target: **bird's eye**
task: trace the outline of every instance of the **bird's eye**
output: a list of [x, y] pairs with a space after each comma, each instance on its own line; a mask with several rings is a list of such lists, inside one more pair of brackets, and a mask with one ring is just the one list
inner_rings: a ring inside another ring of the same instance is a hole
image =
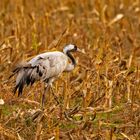
[[77, 47], [78, 46], [74, 45], [74, 50], [77, 51]]

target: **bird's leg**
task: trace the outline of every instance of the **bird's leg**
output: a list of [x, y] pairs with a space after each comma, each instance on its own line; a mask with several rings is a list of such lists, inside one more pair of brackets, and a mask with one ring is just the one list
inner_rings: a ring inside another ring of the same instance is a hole
[[51, 87], [51, 91], [53, 92], [51, 92], [54, 97], [55, 101], [56, 99], [57, 104], [59, 104], [58, 98], [57, 97], [54, 93], [52, 86], [52, 84], [55, 79], [54, 77], [51, 78], [46, 80], [44, 91], [43, 95], [42, 96], [42, 109], [44, 109], [45, 97], [46, 92], [48, 92], [49, 87]]
[[45, 101], [45, 96], [47, 91], [48, 93], [49, 85], [47, 84], [45, 84], [44, 91], [42, 97], [42, 105], [41, 103], [42, 107], [41, 105], [42, 109], [44, 109]]
[[56, 99], [57, 104], [61, 104], [60, 103], [57, 96], [55, 94], [53, 90], [52, 82], [53, 84], [53, 81], [58, 77], [53, 77], [50, 79], [49, 80], [48, 84], [49, 84], [52, 92], [51, 92], [54, 97], [55, 101]]
[[55, 95], [52, 85], [49, 87], [51, 87], [51, 91], [53, 92], [51, 92], [54, 97], [55, 101], [56, 99], [57, 104], [61, 104], [60, 103], [57, 96]]

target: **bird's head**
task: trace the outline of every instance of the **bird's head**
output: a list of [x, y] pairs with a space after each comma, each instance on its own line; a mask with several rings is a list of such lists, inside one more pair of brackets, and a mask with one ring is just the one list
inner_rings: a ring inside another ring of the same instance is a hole
[[63, 51], [66, 55], [68, 52], [78, 52], [85, 53], [83, 51], [79, 49], [76, 45], [72, 44], [68, 44], [70, 45], [66, 45], [63, 50]]

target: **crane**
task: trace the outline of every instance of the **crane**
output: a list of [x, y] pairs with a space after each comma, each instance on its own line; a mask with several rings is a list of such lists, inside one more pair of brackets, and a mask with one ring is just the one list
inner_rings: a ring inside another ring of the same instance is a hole
[[[15, 76], [13, 75], [17, 74], [16, 80], [16, 84], [14, 90], [14, 95], [18, 90], [18, 96], [22, 95], [23, 89], [25, 85], [33, 85], [34, 83], [35, 82], [40, 80], [41, 82], [45, 83], [44, 93], [42, 95], [42, 107], [44, 107], [45, 97], [46, 92], [48, 91], [49, 87], [51, 87], [54, 80], [58, 78], [64, 71], [68, 72], [72, 71], [75, 67], [76, 66], [76, 62], [74, 58], [71, 53], [74, 52], [83, 52], [83, 51], [79, 49], [76, 45], [70, 44], [68, 45], [67, 45], [63, 48], [63, 52], [57, 51], [43, 53], [36, 56], [27, 62], [22, 63], [16, 66], [16, 67], [13, 71], [12, 75], [10, 77]], [[71, 62], [68, 61], [70, 60]]]

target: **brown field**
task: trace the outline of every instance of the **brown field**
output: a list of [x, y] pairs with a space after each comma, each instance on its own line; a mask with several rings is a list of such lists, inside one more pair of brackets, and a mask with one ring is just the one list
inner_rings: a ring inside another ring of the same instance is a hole
[[[140, 140], [140, 0], [50, 0], [0, 0], [0, 99], [4, 100], [5, 104], [0, 106], [0, 140], [77, 140]], [[58, 50], [62, 50], [65, 45], [70, 43], [75, 44], [80, 48], [85, 50], [86, 54], [74, 54], [78, 64], [74, 71], [67, 73], [63, 73], [59, 79], [54, 82], [53, 87], [54, 92], [61, 104], [57, 104], [50, 90], [47, 95], [45, 109], [43, 112], [39, 110], [44, 85], [39, 81], [31, 87], [25, 87], [23, 97], [13, 96], [13, 90], [15, 83], [15, 78], [8, 80], [14, 66], [20, 62], [25, 61], [42, 52]]]

